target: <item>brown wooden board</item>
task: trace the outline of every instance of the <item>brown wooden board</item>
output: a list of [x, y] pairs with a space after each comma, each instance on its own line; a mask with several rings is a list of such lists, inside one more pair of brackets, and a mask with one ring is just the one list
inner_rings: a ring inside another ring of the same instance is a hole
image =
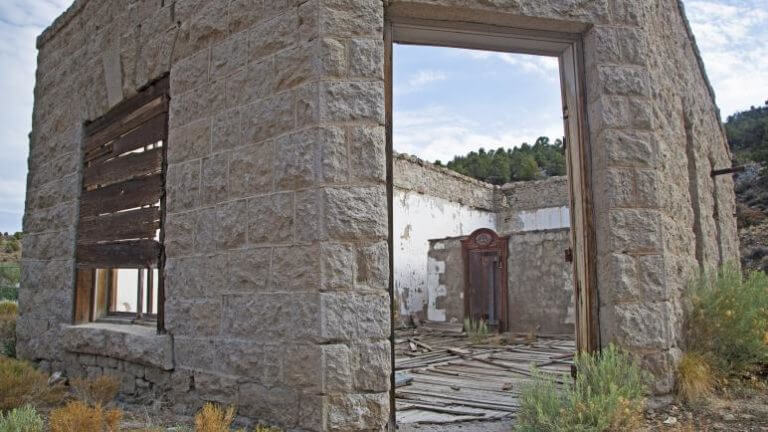
[[111, 141], [118, 139], [142, 125], [156, 116], [167, 112], [168, 108], [168, 102], [166, 97], [159, 97], [134, 113], [121, 119], [117, 120], [100, 131], [86, 138], [84, 146], [84, 153], [87, 158], [95, 152], [98, 152], [100, 148]]
[[77, 324], [90, 321], [91, 309], [92, 290], [94, 283], [94, 274], [93, 270], [87, 269], [77, 270], [76, 284], [75, 289], [76, 291], [74, 309], [74, 323]]
[[160, 226], [160, 207], [149, 207], [84, 219], [80, 221], [78, 244], [91, 244], [99, 242], [133, 239], [154, 239], [157, 230]]
[[155, 204], [159, 201], [163, 193], [163, 181], [161, 173], [151, 176], [112, 185], [101, 188], [83, 192], [81, 199], [80, 212], [81, 218], [120, 211]]
[[165, 133], [167, 118], [166, 112], [161, 112], [134, 129], [114, 140], [109, 142], [105, 145], [99, 146], [91, 150], [85, 154], [85, 161], [89, 162], [111, 158], [143, 147], [145, 146], [165, 139]]
[[137, 240], [117, 243], [90, 245], [79, 245], [77, 249], [77, 264], [79, 268], [134, 268], [156, 266], [159, 260], [161, 248], [159, 242], [152, 240]]
[[136, 111], [158, 97], [166, 95], [169, 91], [169, 80], [167, 75], [148, 85], [147, 88], [140, 90], [137, 95], [120, 103], [111, 109], [109, 113], [87, 124], [85, 132], [86, 136], [94, 135], [112, 124], [118, 120]]
[[101, 162], [95, 162], [84, 168], [83, 179], [83, 187], [102, 186], [137, 178], [162, 171], [162, 159], [163, 157], [162, 148], [158, 148], [139, 153], [135, 153]]

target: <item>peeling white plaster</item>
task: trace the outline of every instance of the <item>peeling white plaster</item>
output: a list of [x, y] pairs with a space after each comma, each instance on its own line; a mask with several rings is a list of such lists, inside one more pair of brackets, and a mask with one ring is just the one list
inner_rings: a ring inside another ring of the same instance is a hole
[[[405, 316], [422, 311], [430, 298], [434, 298], [439, 293], [428, 294], [428, 262], [429, 240], [470, 234], [475, 230], [481, 228], [496, 229], [496, 213], [480, 210], [436, 197], [395, 189], [394, 194], [394, 271], [395, 291], [400, 301], [400, 314]], [[436, 319], [429, 315], [428, 320]]]

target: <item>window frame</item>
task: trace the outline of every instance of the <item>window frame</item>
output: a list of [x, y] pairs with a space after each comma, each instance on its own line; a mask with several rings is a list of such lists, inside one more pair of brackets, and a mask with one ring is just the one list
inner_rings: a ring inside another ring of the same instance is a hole
[[[72, 316], [73, 325], [101, 321], [129, 324], [155, 325], [159, 334], [165, 333], [164, 307], [165, 301], [164, 280], [165, 256], [164, 241], [165, 231], [168, 128], [170, 96], [169, 78], [167, 74], [143, 88], [135, 95], [119, 103], [98, 119], [85, 123], [83, 131], [79, 186], [79, 209], [76, 234], [74, 298]], [[134, 270], [138, 270], [135, 312], [116, 311], [112, 306], [117, 292], [117, 270]], [[156, 289], [156, 313], [152, 313], [154, 289]], [[156, 287], [147, 286], [148, 281]]]

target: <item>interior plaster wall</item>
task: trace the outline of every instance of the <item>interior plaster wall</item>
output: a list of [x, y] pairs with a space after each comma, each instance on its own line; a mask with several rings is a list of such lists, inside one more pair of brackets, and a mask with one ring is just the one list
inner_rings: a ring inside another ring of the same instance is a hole
[[405, 155], [396, 155], [393, 168], [394, 189], [393, 212], [394, 288], [400, 315], [404, 320], [412, 314], [418, 314], [421, 319], [444, 321], [445, 317], [442, 308], [434, 306], [434, 294], [428, 281], [428, 256], [430, 239], [466, 235], [479, 228], [496, 228], [497, 215], [493, 207], [494, 186], [489, 185]]

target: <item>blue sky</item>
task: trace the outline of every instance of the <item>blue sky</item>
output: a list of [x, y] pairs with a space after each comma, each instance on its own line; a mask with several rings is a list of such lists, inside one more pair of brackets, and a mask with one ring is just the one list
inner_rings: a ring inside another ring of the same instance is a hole
[[[395, 148], [399, 151], [415, 154], [427, 160], [449, 160], [452, 156], [480, 148], [512, 147], [541, 135], [562, 136], [556, 62], [537, 57], [436, 48], [397, 46], [395, 50], [394, 90], [395, 100]], [[36, 58], [35, 37], [71, 4], [71, 0], [0, 0], [0, 92], [5, 103], [0, 106], [0, 232], [20, 230], [24, 204], [28, 134], [30, 130]], [[768, 97], [768, 0], [685, 0], [685, 4], [711, 80], [724, 116], [763, 103]]]

